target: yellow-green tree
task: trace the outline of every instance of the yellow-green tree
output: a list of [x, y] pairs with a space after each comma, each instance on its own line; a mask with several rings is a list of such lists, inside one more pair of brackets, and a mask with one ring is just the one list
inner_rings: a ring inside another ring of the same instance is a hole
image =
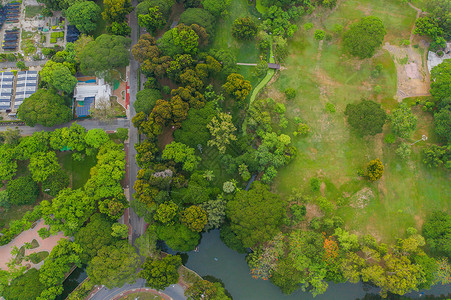
[[201, 232], [207, 223], [207, 215], [206, 211], [202, 208], [198, 206], [193, 205], [185, 209], [181, 214], [181, 221], [190, 229], [197, 232]]
[[217, 117], [213, 117], [211, 121], [207, 126], [209, 130], [212, 137], [208, 142], [208, 146], [213, 146], [217, 148], [221, 154], [225, 153], [227, 147], [231, 142], [236, 140], [235, 132], [236, 128], [232, 122], [232, 116], [228, 114], [224, 113], [220, 113]]
[[377, 159], [370, 161], [367, 167], [367, 175], [371, 181], [375, 181], [379, 180], [382, 176], [384, 171], [384, 167], [383, 164], [380, 159]]
[[105, 21], [110, 22], [123, 22], [125, 19], [126, 15], [130, 13], [133, 9], [132, 5], [130, 0], [104, 0], [104, 11], [102, 12], [102, 16]]

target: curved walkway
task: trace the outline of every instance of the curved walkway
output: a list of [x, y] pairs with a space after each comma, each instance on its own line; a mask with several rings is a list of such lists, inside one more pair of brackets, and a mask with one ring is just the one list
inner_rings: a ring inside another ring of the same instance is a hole
[[[94, 294], [87, 299], [92, 300], [105, 300], [118, 299], [118, 297], [126, 295], [130, 291], [135, 291], [141, 289], [145, 289], [145, 279], [138, 278], [133, 284], [126, 284], [119, 288], [109, 289], [105, 287], [101, 288]], [[154, 290], [152, 291], [158, 292], [160, 296], [163, 294], [166, 296], [168, 296], [163, 299], [174, 300], [184, 300], [188, 299], [184, 295], [184, 289], [178, 284], [173, 284], [165, 289], [164, 291], [160, 292]]]
[[136, 289], [128, 290], [113, 298], [111, 299], [114, 300], [118, 300], [125, 296], [135, 293], [141, 292], [150, 293], [161, 297], [166, 300], [171, 300], [172, 298], [165, 294], [153, 289], [149, 288], [138, 288]]

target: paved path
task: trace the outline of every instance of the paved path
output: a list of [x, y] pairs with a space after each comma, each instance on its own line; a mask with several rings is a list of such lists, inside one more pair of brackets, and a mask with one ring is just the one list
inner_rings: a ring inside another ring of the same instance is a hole
[[[135, 157], [136, 155], [136, 151], [134, 146], [138, 141], [138, 133], [136, 128], [130, 123], [129, 130], [129, 182], [129, 200], [133, 200], [133, 195], [135, 191], [133, 187], [136, 180], [138, 169]], [[138, 90], [138, 81], [137, 77], [139, 65], [132, 55], [130, 62], [130, 75], [129, 77], [130, 93], [129, 118], [132, 119], [136, 114], [133, 104], [136, 99], [136, 94]], [[145, 223], [143, 219], [138, 217], [131, 207], [130, 209], [130, 224], [132, 228], [132, 244], [134, 243], [135, 239], [144, 233], [145, 229]], [[132, 42], [132, 48], [138, 41], [138, 31], [139, 29], [135, 10], [129, 14], [130, 27], [132, 28], [131, 34]], [[131, 5], [135, 6], [138, 4], [138, 0], [133, 0]]]
[[[145, 280], [140, 278], [133, 284], [126, 284], [119, 288], [107, 289], [109, 288], [104, 287], [91, 297], [89, 300], [110, 300], [122, 293], [129, 290], [137, 289], [145, 287]], [[179, 284], [175, 284], [170, 286], [162, 292], [175, 300], [184, 300], [188, 299], [184, 296], [184, 290]]]
[[[53, 235], [43, 240], [39, 235], [38, 232], [39, 229], [45, 226], [43, 220], [40, 220], [36, 226], [32, 229], [24, 231], [15, 238], [8, 244], [0, 247], [0, 269], [7, 270], [8, 268], [6, 264], [11, 258], [11, 251], [14, 246], [18, 248], [22, 247], [26, 242], [31, 243], [33, 239], [36, 239], [39, 244], [39, 247], [32, 249], [25, 249], [25, 255], [28, 255], [32, 253], [43, 251], [47, 251], [50, 253], [53, 248], [61, 238], [64, 238], [64, 234], [60, 231], [57, 235]], [[22, 264], [26, 264], [28, 263], [35, 267], [39, 269], [42, 264], [34, 265], [31, 261], [27, 262], [23, 261]]]
[[[17, 128], [21, 130], [21, 135], [30, 135], [38, 131], [52, 131], [58, 128], [67, 127], [71, 127], [72, 123], [76, 122], [88, 130], [95, 128], [100, 128], [106, 131], [114, 131], [118, 128], [128, 128], [130, 125], [130, 121], [126, 119], [115, 119], [108, 121], [102, 121], [86, 119], [82, 120], [73, 121], [63, 124], [52, 127], [45, 127], [41, 125], [36, 125], [35, 127], [23, 126], [17, 126]], [[12, 125], [10, 126], [0, 126], [0, 132], [5, 131], [9, 128], [15, 128], [17, 125]]]

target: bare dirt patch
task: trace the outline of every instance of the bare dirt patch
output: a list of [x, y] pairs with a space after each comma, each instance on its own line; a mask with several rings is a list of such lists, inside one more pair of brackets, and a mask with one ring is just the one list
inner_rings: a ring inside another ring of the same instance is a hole
[[391, 45], [387, 42], [384, 47], [391, 55], [394, 61], [397, 71], [397, 93], [396, 98], [399, 102], [408, 97], [423, 96], [430, 95], [429, 91], [430, 85], [430, 77], [427, 68], [425, 68], [424, 57], [411, 47], [403, 47]]
[[366, 187], [357, 192], [351, 197], [349, 205], [354, 208], [358, 208], [362, 209], [366, 207], [370, 202], [375, 197], [373, 192], [370, 188]]

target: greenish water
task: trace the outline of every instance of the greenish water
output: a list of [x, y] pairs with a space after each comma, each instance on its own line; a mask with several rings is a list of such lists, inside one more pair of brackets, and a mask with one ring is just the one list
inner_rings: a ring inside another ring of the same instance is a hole
[[82, 282], [87, 278], [86, 267], [86, 265], [83, 265], [82, 268], [76, 268], [66, 279], [63, 283], [64, 292], [58, 297], [57, 296], [56, 300], [61, 300], [66, 299], [69, 294]]
[[[342, 300], [351, 300], [364, 297], [368, 293], [378, 293], [378, 290], [367, 285], [346, 283], [338, 284], [330, 283], [328, 289], [325, 293], [314, 298], [307, 292], [298, 291], [290, 295], [283, 295], [280, 290], [269, 281], [258, 280], [254, 279], [249, 275], [249, 271], [244, 254], [240, 254], [228, 248], [220, 239], [218, 230], [214, 230], [208, 233], [204, 233], [202, 237], [201, 243], [198, 248], [199, 252], [189, 251], [189, 258], [186, 266], [195, 271], [201, 276], [210, 275], [220, 279], [224, 282], [226, 288], [231, 294], [235, 300], [273, 300], [277, 299], [288, 300], [310, 299], [321, 300], [328, 300], [333, 299]], [[424, 291], [425, 295], [431, 294], [438, 295], [451, 292], [451, 285], [443, 286], [434, 286], [430, 291]], [[420, 293], [416, 292], [408, 296], [415, 297], [420, 296]]]

